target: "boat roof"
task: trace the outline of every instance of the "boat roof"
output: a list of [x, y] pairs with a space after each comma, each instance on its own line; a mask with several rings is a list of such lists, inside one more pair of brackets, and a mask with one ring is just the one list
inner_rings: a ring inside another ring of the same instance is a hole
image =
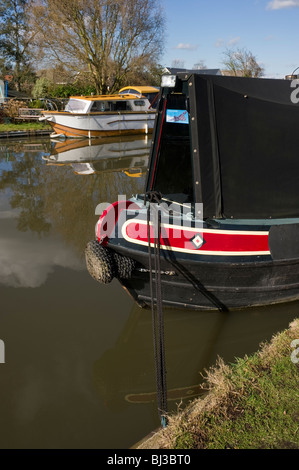
[[111, 94], [109, 95], [98, 95], [78, 96], [70, 96], [69, 99], [85, 100], [90, 101], [105, 101], [118, 100], [122, 101], [127, 100], [136, 100], [136, 96], [134, 96], [130, 94]]
[[143, 94], [144, 93], [148, 93], [159, 92], [159, 88], [158, 87], [148, 86], [126, 86], [128, 87], [124, 87], [119, 90], [119, 93], [122, 93], [127, 90], [135, 90], [139, 93]]

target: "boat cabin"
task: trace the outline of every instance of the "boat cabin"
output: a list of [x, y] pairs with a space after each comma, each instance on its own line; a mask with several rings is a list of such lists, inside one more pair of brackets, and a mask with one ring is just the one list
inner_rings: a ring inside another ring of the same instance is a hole
[[140, 98], [142, 97], [146, 97], [149, 101], [154, 109], [157, 105], [157, 99], [160, 91], [158, 87], [146, 86], [128, 86], [123, 88], [119, 89], [119, 94], [128, 94], [133, 95]]
[[147, 98], [144, 97], [138, 98], [132, 95], [122, 94], [124, 95], [105, 95], [85, 96], [79, 97], [75, 96], [71, 97], [66, 105], [65, 110], [67, 112], [77, 114], [83, 114], [105, 112], [114, 112], [125, 111], [142, 112], [149, 111], [150, 107], [150, 103]]
[[298, 145], [298, 122], [299, 104], [295, 104], [291, 99], [291, 94], [294, 90], [289, 80], [259, 79], [196, 74], [188, 75], [183, 73], [176, 76], [165, 76], [159, 104], [154, 143], [152, 151], [146, 187], [146, 191], [158, 191], [167, 199], [181, 203], [203, 203], [204, 219], [266, 219], [299, 218], [299, 201], [298, 180], [299, 168]]

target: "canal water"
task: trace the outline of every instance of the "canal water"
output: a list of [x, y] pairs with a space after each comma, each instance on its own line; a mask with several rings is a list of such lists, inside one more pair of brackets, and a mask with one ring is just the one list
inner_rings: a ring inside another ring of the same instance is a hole
[[[141, 310], [127, 295], [115, 279], [110, 285], [100, 285], [90, 277], [85, 266], [84, 249], [88, 241], [94, 239], [94, 228], [98, 217], [94, 211], [100, 202], [113, 202], [121, 195], [129, 196], [143, 192], [149, 145], [145, 139], [101, 142], [52, 142], [47, 138], [0, 141], [0, 337], [3, 353], [0, 359], [0, 449], [53, 449], [127, 449], [159, 426], [157, 408], [151, 318], [150, 310]], [[204, 370], [215, 363], [218, 356], [229, 362], [257, 350], [260, 344], [287, 327], [294, 318], [298, 317], [299, 303], [294, 303], [223, 313], [165, 309], [166, 361], [169, 411], [173, 411], [198, 395]]]

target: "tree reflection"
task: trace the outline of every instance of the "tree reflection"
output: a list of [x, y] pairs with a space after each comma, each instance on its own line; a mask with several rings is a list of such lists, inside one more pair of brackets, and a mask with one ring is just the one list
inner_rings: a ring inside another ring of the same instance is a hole
[[28, 147], [24, 152], [24, 144], [17, 143], [17, 144], [8, 145], [5, 152], [3, 154], [3, 144], [1, 150], [1, 161], [6, 161], [7, 165], [1, 165], [3, 168], [0, 179], [0, 191], [7, 190], [11, 195], [9, 199], [10, 204], [13, 209], [19, 209], [17, 221], [17, 228], [21, 231], [31, 231], [36, 233], [40, 236], [45, 234], [50, 231], [51, 224], [46, 218], [44, 211], [44, 201], [40, 191], [41, 170], [40, 165], [40, 152], [33, 148]]
[[95, 209], [98, 204], [102, 202], [113, 202], [118, 199], [118, 195], [126, 195], [129, 197], [134, 193], [143, 191], [144, 182], [143, 178], [130, 178], [121, 172], [112, 172], [87, 175], [76, 175], [69, 166], [48, 166], [43, 173], [43, 184], [42, 188], [44, 192], [45, 212], [52, 222], [54, 229], [62, 234], [67, 243], [71, 243], [79, 252], [83, 254], [86, 244], [89, 240], [93, 239], [95, 235], [94, 231], [96, 222], [98, 218], [95, 214]]
[[94, 238], [94, 228], [98, 218], [95, 214], [95, 207], [102, 202], [113, 202], [118, 199], [118, 195], [125, 195], [130, 198], [132, 194], [143, 192], [144, 186], [144, 177], [130, 178], [122, 170], [88, 175], [76, 175], [70, 166], [49, 165], [42, 159], [42, 155], [51, 155], [51, 144], [49, 140], [35, 141], [36, 149], [32, 151], [32, 146], [21, 144], [14, 146], [10, 144], [4, 146], [1, 142], [0, 153], [0, 192], [7, 192], [11, 208], [16, 209], [17, 219], [17, 228], [21, 231], [30, 231], [36, 233], [40, 236], [45, 236], [50, 232], [57, 233], [83, 257], [84, 249], [88, 241]]

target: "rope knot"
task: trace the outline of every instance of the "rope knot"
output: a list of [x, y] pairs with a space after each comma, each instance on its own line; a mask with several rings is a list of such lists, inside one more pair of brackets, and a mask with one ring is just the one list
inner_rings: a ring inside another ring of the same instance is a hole
[[157, 191], [155, 191], [151, 190], [146, 193], [146, 197], [147, 197], [149, 202], [154, 202], [159, 204], [161, 202], [162, 196], [161, 192]]

